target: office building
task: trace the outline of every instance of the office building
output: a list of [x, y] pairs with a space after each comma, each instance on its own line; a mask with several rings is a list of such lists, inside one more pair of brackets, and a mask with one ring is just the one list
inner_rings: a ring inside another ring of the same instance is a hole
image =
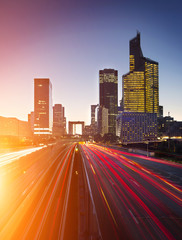
[[65, 136], [67, 134], [66, 125], [66, 117], [64, 117], [63, 122], [64, 134]]
[[86, 125], [84, 129], [84, 134], [82, 135], [86, 135], [92, 137], [90, 136], [95, 136], [98, 132], [97, 116], [97, 114], [96, 114], [98, 111], [97, 112], [99, 104], [98, 106], [98, 104], [96, 105], [91, 105], [91, 123], [90, 125]]
[[29, 124], [27, 121], [23, 121], [16, 118], [12, 117], [9, 118], [0, 116], [0, 148], [9, 147], [14, 147], [22, 145], [31, 144], [31, 140], [32, 134]]
[[47, 136], [52, 134], [53, 117], [52, 106], [52, 85], [49, 79], [47, 78], [38, 78], [34, 79], [34, 134], [36, 135], [43, 136]]
[[29, 125], [30, 124], [26, 121], [23, 121], [16, 118], [12, 117], [9, 118], [0, 116], [0, 136], [13, 136], [22, 138], [25, 137], [31, 137], [31, 131]]
[[117, 136], [120, 137], [122, 143], [138, 143], [148, 141], [155, 141], [157, 137], [157, 114], [155, 113], [146, 113], [128, 112], [124, 112], [117, 116]]
[[63, 108], [62, 104], [55, 104], [53, 108], [53, 136], [61, 136], [65, 135], [66, 129], [66, 119], [64, 115], [64, 106]]
[[137, 33], [137, 36], [130, 41], [130, 72], [124, 75], [123, 76], [123, 88], [122, 88], [124, 112], [135, 112], [152, 113], [156, 113], [159, 117], [159, 97], [158, 74], [158, 62], [152, 60], [143, 56], [142, 50], [140, 44], [140, 33]]
[[108, 124], [109, 120], [108, 121], [109, 117], [107, 116], [109, 116], [108, 112], [110, 111], [106, 108], [102, 106], [99, 106], [98, 109], [98, 118], [97, 116], [98, 122], [98, 133], [102, 135], [100, 136], [105, 136], [103, 135], [108, 133], [108, 128], [109, 128]]
[[99, 105], [91, 105], [91, 125], [94, 125], [96, 123], [96, 119], [95, 115], [96, 109], [98, 106]]
[[159, 106], [159, 117], [163, 117], [163, 106]]
[[31, 130], [31, 131], [33, 135], [34, 129], [34, 112], [30, 112], [32, 113], [28, 114], [28, 121], [29, 127]]
[[99, 104], [100, 106], [108, 109], [108, 133], [116, 134], [116, 117], [118, 113], [118, 71], [113, 69], [105, 69], [99, 71]]
[[85, 125], [84, 131], [83, 135], [88, 136], [94, 136], [92, 134], [92, 130], [91, 125]]
[[170, 116], [166, 116], [164, 117], [160, 117], [157, 119], [158, 131], [158, 136], [162, 138], [182, 138], [182, 121], [178, 121], [174, 120], [174, 118]]
[[157, 116], [159, 116], [159, 97], [158, 74], [158, 62], [152, 60], [143, 56], [142, 50], [140, 44], [140, 33], [138, 32], [136, 37], [130, 40], [130, 70], [128, 74], [123, 75], [122, 90], [123, 99], [122, 100], [123, 107], [123, 111], [117, 118], [117, 134], [121, 139], [122, 142], [127, 143], [131, 143], [147, 141], [153, 141], [157, 139]]
[[97, 134], [98, 132], [97, 116], [97, 114], [98, 111], [97, 110], [99, 105], [98, 104], [96, 105], [91, 105], [91, 120], [90, 131], [89, 129], [90, 133], [89, 135], [93, 136]]

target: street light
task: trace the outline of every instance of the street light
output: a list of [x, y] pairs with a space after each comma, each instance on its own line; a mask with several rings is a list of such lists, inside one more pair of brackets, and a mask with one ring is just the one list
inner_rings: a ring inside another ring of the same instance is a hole
[[148, 147], [149, 141], [148, 140], [144, 142], [147, 144], [147, 158], [149, 154], [148, 153]]

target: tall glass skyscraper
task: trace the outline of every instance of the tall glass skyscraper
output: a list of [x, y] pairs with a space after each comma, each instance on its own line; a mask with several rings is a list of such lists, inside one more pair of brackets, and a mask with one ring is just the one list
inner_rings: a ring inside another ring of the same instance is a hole
[[52, 134], [53, 117], [52, 102], [52, 85], [49, 79], [47, 78], [36, 78], [38, 79], [34, 79], [34, 134], [39, 135], [48, 135]]
[[99, 103], [101, 107], [104, 107], [108, 109], [108, 133], [113, 133], [115, 136], [116, 132], [116, 118], [118, 111], [117, 106], [118, 108], [118, 71], [113, 69], [105, 69], [99, 71]]
[[124, 112], [138, 112], [155, 113], [159, 116], [159, 97], [158, 74], [158, 62], [152, 60], [148, 58], [143, 57], [143, 55], [140, 44], [140, 33], [138, 32], [136, 37], [130, 40], [130, 72], [124, 75], [123, 76], [123, 96]]

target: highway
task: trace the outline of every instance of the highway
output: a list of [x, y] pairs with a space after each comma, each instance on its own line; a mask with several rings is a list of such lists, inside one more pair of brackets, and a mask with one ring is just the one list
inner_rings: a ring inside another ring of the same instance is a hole
[[82, 144], [80, 146], [82, 157], [89, 183], [91, 187], [91, 193], [94, 203], [101, 235], [100, 238], [104, 240], [127, 239], [139, 240], [144, 239], [148, 240], [153, 239], [182, 239], [182, 165], [153, 158], [129, 153], [119, 150], [91, 144]]
[[0, 239], [6, 240], [11, 239], [64, 239], [64, 232], [68, 198], [69, 194], [70, 182], [72, 175], [72, 170], [74, 159], [75, 143], [65, 144], [61, 143], [45, 147], [38, 147], [0, 155]]
[[35, 147], [14, 152], [0, 154], [0, 239], [11, 240], [29, 240], [34, 239], [47, 240], [113, 240], [117, 239], [136, 240], [144, 239], [148, 240], [153, 239], [181, 239], [182, 233], [182, 165], [157, 159], [125, 152], [120, 149], [119, 150], [93, 144], [80, 143], [78, 148], [76, 143], [63, 142], [50, 145]]

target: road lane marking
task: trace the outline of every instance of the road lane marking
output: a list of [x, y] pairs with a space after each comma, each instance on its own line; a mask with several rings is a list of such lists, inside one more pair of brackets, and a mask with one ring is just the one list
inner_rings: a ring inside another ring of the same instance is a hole
[[139, 224], [138, 220], [136, 218], [130, 209], [129, 210], [129, 211], [132, 217], [137, 224]]
[[100, 188], [100, 189], [105, 201], [109, 211], [116, 226], [118, 226], [115, 219], [110, 207], [107, 200], [101, 187]]
[[95, 171], [91, 163], [90, 164], [91, 168], [94, 174], [96, 175]]
[[136, 182], [136, 181], [131, 179], [132, 182], [139, 187], [141, 186]]

